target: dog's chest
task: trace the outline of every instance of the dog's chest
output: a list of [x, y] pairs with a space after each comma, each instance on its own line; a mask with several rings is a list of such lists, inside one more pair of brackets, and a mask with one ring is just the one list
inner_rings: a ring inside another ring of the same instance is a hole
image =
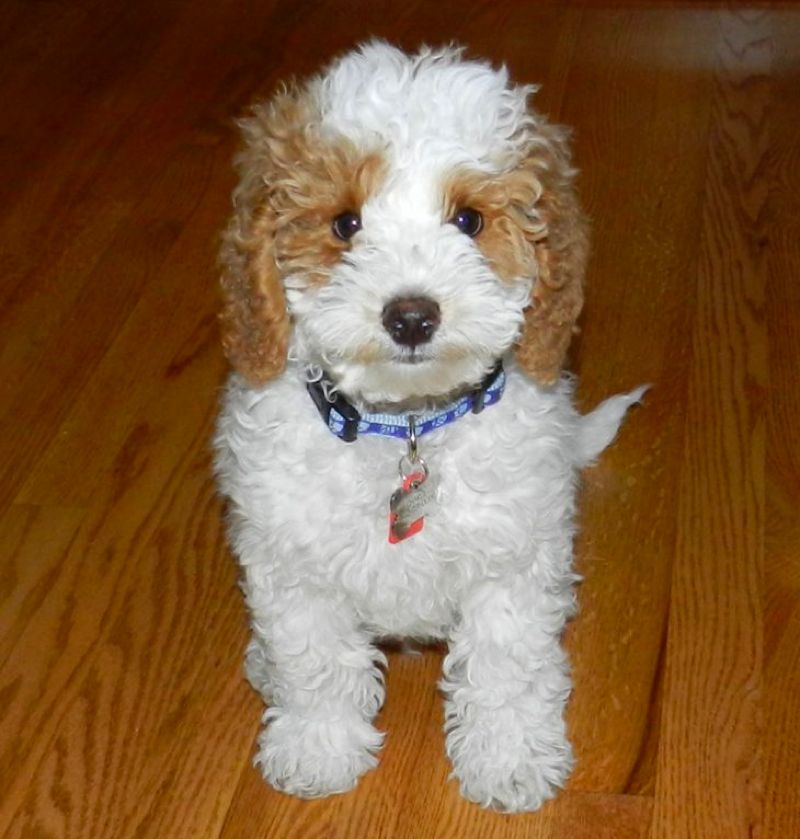
[[571, 516], [571, 483], [569, 470], [536, 456], [536, 441], [525, 441], [524, 434], [513, 444], [500, 445], [466, 425], [460, 433], [422, 439], [420, 447], [431, 474], [427, 481], [436, 483], [435, 499], [426, 506], [421, 530], [396, 544], [390, 538], [390, 499], [401, 485], [398, 467], [403, 445], [381, 440], [348, 446], [336, 471], [342, 480], [330, 498], [328, 545], [320, 545], [318, 574], [351, 594], [365, 621], [388, 633], [435, 635], [451, 621], [464, 592], [471, 584], [490, 576], [500, 576], [537, 560], [537, 541], [563, 533], [564, 516]]
[[558, 424], [545, 417], [536, 422], [519, 422], [512, 397], [505, 402], [420, 438], [420, 453], [426, 462], [437, 491], [425, 505], [421, 530], [396, 544], [390, 540], [390, 499], [403, 485], [398, 464], [406, 451], [405, 442], [386, 438], [363, 438], [347, 444], [330, 434], [318, 417], [305, 411], [302, 423], [277, 422], [267, 401], [244, 422], [236, 422], [237, 459], [243, 470], [236, 483], [249, 489], [239, 497], [249, 521], [259, 521], [268, 551], [277, 568], [327, 589], [334, 588], [348, 595], [366, 623], [387, 634], [437, 635], [450, 623], [465, 589], [475, 581], [504, 574], [523, 564], [539, 561], [537, 544], [564, 534], [564, 519], [572, 514], [572, 471]]

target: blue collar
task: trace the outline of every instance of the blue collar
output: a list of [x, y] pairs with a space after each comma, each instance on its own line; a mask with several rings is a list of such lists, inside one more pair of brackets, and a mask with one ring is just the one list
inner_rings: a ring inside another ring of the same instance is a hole
[[[326, 388], [322, 381], [314, 381], [307, 384], [311, 397], [330, 431], [345, 442], [354, 442], [359, 435], [374, 435], [409, 440], [409, 414], [362, 414], [339, 393], [332, 402], [326, 395]], [[480, 385], [452, 403], [436, 411], [414, 415], [417, 437], [422, 436], [455, 421], [469, 412], [478, 414], [485, 408], [498, 402], [503, 393], [506, 381], [502, 363], [498, 364]]]

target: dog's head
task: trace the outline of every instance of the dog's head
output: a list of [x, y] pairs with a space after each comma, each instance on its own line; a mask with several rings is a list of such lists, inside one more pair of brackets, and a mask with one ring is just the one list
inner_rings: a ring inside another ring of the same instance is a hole
[[543, 385], [556, 381], [582, 302], [582, 280], [587, 252], [586, 225], [576, 200], [565, 132], [547, 122], [527, 105], [534, 88], [509, 85], [506, 70], [462, 59], [460, 49], [426, 50], [412, 57], [377, 41], [343, 57], [321, 76], [285, 90], [255, 107], [241, 125], [246, 145], [237, 160], [241, 180], [234, 194], [235, 211], [223, 242], [223, 341], [231, 362], [250, 383], [262, 384], [283, 370], [288, 354], [324, 370], [345, 394], [374, 404], [445, 395], [479, 381], [512, 346], [521, 368]]

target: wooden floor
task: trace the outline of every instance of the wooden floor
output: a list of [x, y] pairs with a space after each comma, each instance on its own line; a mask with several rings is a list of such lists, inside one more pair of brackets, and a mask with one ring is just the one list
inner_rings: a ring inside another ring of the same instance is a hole
[[[659, 838], [800, 838], [800, 5], [720, 8], [708, 3], [551, 5], [528, 2], [269, 0], [1, 0], [0, 25], [0, 837], [102, 839], [358, 838], [385, 839]], [[409, 46], [455, 40], [510, 66], [518, 79], [542, 82], [539, 108], [575, 127], [583, 197], [596, 222], [587, 307], [573, 356], [582, 407], [646, 381], [655, 385], [610, 452], [586, 476], [578, 544], [581, 614], [568, 633], [576, 686], [568, 719], [580, 763], [567, 791], [538, 814], [505, 818], [461, 801], [443, 755], [442, 710], [436, 691], [440, 655], [391, 656], [387, 704], [379, 721], [389, 736], [380, 767], [349, 795], [307, 804], [274, 793], [250, 765], [261, 705], [240, 677], [246, 620], [209, 473], [209, 438], [224, 369], [216, 332], [215, 248], [229, 205], [234, 114], [283, 75], [310, 72], [321, 61], [373, 33]]]

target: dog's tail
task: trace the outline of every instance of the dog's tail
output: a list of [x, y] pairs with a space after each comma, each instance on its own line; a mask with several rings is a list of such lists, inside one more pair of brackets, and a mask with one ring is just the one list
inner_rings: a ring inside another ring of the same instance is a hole
[[634, 404], [639, 403], [650, 385], [644, 385], [624, 394], [614, 396], [606, 400], [590, 413], [580, 418], [578, 433], [579, 461], [582, 467], [591, 464], [613, 440], [628, 409]]

